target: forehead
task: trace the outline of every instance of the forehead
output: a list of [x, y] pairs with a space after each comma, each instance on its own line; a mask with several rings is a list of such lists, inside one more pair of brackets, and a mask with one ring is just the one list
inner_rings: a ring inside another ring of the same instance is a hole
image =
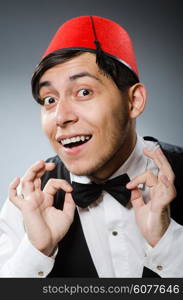
[[86, 72], [91, 74], [95, 74], [98, 76], [102, 76], [97, 64], [96, 63], [96, 58], [95, 54], [89, 53], [88, 52], [80, 55], [76, 57], [70, 59], [64, 62], [58, 64], [50, 68], [46, 71], [45, 72], [40, 79], [40, 83], [43, 81], [50, 79], [58, 78], [58, 75], [60, 75], [59, 78], [65, 79], [69, 78], [73, 76], [77, 73]]

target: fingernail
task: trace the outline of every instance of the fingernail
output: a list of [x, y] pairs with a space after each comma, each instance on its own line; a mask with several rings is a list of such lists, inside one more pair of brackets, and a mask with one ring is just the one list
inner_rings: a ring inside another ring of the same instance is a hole
[[42, 160], [41, 160], [37, 162], [37, 165], [40, 166], [44, 166], [45, 164], [46, 163]]
[[69, 190], [72, 191], [73, 190], [72, 186], [68, 183], [66, 183]]

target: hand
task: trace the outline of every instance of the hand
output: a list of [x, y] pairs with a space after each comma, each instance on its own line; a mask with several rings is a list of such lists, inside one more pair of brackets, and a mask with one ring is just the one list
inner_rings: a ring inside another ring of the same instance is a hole
[[[13, 182], [10, 184], [9, 191], [9, 198], [22, 212], [24, 223], [28, 237], [32, 244], [40, 251], [47, 255], [51, 255], [58, 243], [66, 234], [72, 222], [74, 217], [75, 205], [71, 195], [72, 189], [69, 183], [64, 180], [58, 179], [50, 179], [45, 186], [43, 192], [41, 189], [41, 177], [45, 172], [54, 169], [55, 165], [54, 163], [46, 163], [43, 161], [39, 161], [32, 166], [25, 174], [23, 178], [21, 179], [22, 195], [17, 195], [17, 188], [20, 182], [20, 178], [15, 178]], [[66, 191], [63, 210], [59, 210], [52, 206], [54, 198], [54, 196], [59, 189]]]
[[[153, 248], [156, 245], [163, 235], [167, 229], [169, 225], [170, 221], [169, 212], [169, 203], [174, 199], [176, 195], [176, 191], [174, 185], [174, 181], [175, 177], [170, 165], [167, 160], [160, 148], [159, 148], [152, 152], [145, 148], [144, 150], [144, 154], [153, 160], [157, 166], [159, 170], [157, 177], [149, 170], [142, 174], [134, 178], [131, 182], [127, 184], [127, 188], [132, 190], [131, 200], [135, 213], [136, 221], [144, 237]], [[146, 204], [144, 203], [142, 195], [140, 190], [138, 187], [139, 184], [144, 184], [149, 187], [150, 201]]]

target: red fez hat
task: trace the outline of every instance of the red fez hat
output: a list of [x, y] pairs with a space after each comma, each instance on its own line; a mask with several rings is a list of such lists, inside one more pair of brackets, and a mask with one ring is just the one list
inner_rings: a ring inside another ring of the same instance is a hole
[[138, 71], [134, 52], [132, 42], [128, 34], [121, 26], [114, 22], [108, 19], [96, 16], [80, 16], [67, 21], [60, 27], [51, 41], [48, 47], [43, 56], [43, 58], [49, 54], [57, 50], [62, 49], [68, 49], [88, 51], [95, 52], [99, 46], [102, 50], [102, 51], [124, 64], [138, 76]]

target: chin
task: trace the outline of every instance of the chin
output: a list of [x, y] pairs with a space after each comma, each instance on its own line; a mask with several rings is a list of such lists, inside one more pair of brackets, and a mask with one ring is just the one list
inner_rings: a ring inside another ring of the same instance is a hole
[[89, 166], [87, 161], [82, 167], [82, 165], [77, 163], [78, 164], [68, 164], [64, 162], [63, 162], [68, 170], [73, 174], [77, 175], [78, 176], [88, 176], [93, 173], [93, 171], [96, 169], [92, 166]]

